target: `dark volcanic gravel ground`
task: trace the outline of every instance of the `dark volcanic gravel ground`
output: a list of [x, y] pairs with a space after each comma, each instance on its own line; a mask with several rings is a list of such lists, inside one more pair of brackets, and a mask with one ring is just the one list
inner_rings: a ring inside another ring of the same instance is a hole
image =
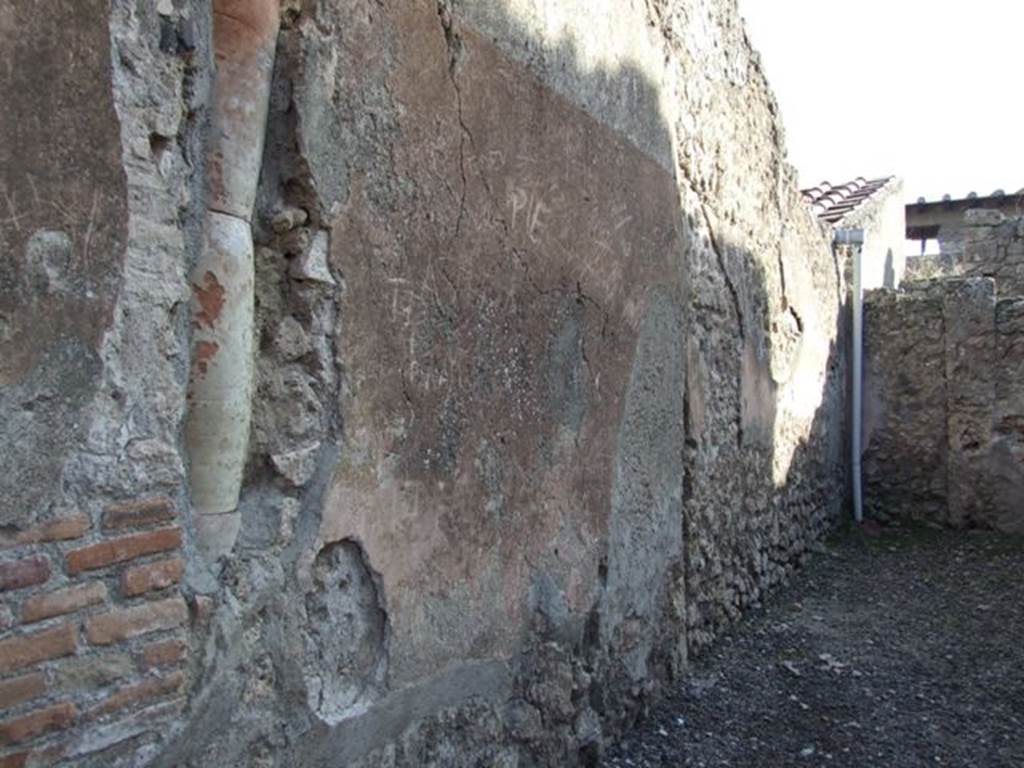
[[838, 536], [789, 585], [698, 660], [673, 695], [640, 726], [607, 752], [604, 767], [637, 768], [653, 766], [746, 767], [821, 766], [905, 768], [951, 766], [1024, 768], [1024, 540], [990, 533], [940, 531], [929, 528], [889, 527], [872, 537], [857, 529]]

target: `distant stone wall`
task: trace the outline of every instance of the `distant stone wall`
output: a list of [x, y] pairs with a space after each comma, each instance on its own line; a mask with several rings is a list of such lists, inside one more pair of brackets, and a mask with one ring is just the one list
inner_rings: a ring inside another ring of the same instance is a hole
[[944, 518], [946, 506], [945, 341], [943, 308], [940, 296], [900, 293], [881, 289], [866, 294], [864, 312], [865, 333], [864, 440], [865, 450], [862, 458], [865, 505], [870, 510], [903, 517]]
[[997, 294], [1001, 296], [1013, 296], [1024, 295], [1024, 216], [1011, 216], [997, 210], [977, 209], [965, 212], [963, 226], [955, 229], [956, 236], [948, 247], [944, 246], [940, 255], [914, 256], [907, 258], [907, 280], [912, 281], [937, 277], [960, 276], [992, 277], [995, 281]]
[[1000, 296], [1024, 296], [1024, 216], [1010, 217], [995, 211], [978, 210], [967, 213], [968, 228], [959, 272], [965, 276], [991, 277], [995, 281], [996, 293]]
[[989, 470], [992, 487], [992, 503], [993, 523], [996, 527], [1020, 531], [1024, 530], [1024, 451], [1024, 297], [1018, 296], [999, 300], [996, 305], [995, 324], [996, 336], [993, 360], [995, 400]]
[[997, 298], [992, 278], [963, 278], [910, 284], [905, 292], [877, 291], [867, 294], [865, 308], [865, 435], [863, 460], [866, 509], [876, 515], [930, 520], [956, 526], [984, 526], [1006, 531], [1024, 532], [1024, 375], [1024, 297]]

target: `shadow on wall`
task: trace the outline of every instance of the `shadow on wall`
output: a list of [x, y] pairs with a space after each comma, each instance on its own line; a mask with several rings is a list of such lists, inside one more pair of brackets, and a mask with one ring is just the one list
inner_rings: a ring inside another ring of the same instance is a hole
[[708, 182], [677, 167], [675, 124], [656, 31], [642, 10], [564, 1], [565, 18], [589, 21], [580, 37], [537, 33], [556, 13], [539, 2], [513, 14], [499, 4], [402, 3], [389, 7], [366, 1], [303, 3], [283, 20], [256, 219], [259, 360], [252, 449], [242, 501], [243, 538], [220, 575], [222, 593], [205, 669], [187, 725], [161, 754], [161, 765], [200, 765], [213, 754], [226, 764], [343, 765], [497, 764], [517, 757], [544, 765], [593, 764], [604, 739], [633, 722], [694, 651], [789, 573], [835, 520], [842, 502], [845, 353], [835, 347], [839, 274], [807, 210], [779, 207], [808, 233], [757, 251], [729, 237]]
[[[722, 243], [718, 244], [747, 287], [748, 297], [736, 303], [744, 311], [717, 316], [695, 301], [692, 307], [693, 344], [711, 352], [712, 371], [691, 366], [688, 392], [687, 467], [688, 494], [684, 524], [687, 547], [686, 587], [688, 642], [691, 653], [700, 652], [749, 607], [758, 605], [767, 590], [785, 581], [819, 544], [847, 510], [848, 414], [848, 326], [846, 302], [838, 303], [846, 288], [834, 279], [829, 295], [818, 292], [791, 296], [784, 312], [773, 315], [768, 305], [750, 301], [750, 296], [769, 295], [776, 278], [767, 272], [763, 258]], [[831, 299], [834, 312], [827, 320], [814, 316], [814, 302], [826, 306]], [[716, 411], [707, 407], [708, 380], [718, 381], [713, 393]], [[794, 318], [788, 328], [780, 320]], [[834, 274], [844, 271], [837, 261]]]

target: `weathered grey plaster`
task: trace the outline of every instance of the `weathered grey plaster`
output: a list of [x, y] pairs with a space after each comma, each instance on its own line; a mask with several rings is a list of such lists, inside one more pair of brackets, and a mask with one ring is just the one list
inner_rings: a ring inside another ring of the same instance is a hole
[[683, 440], [684, 328], [680, 307], [664, 296], [651, 294], [641, 322], [616, 448], [609, 527], [608, 570], [603, 601], [601, 629], [603, 638], [638, 683], [650, 676], [647, 664], [660, 616], [660, 601], [666, 597], [656, 585], [663, 584], [666, 572], [681, 555], [683, 485], [685, 481], [681, 445]]
[[12, 2], [4, 11], [4, 22], [0, 27], [0, 101], [5, 105], [0, 127], [0, 195], [3, 207], [0, 216], [0, 326], [0, 433], [6, 470], [0, 473], [0, 525], [23, 527], [56, 516], [62, 506], [75, 503], [64, 495], [64, 467], [72, 452], [83, 447], [96, 413], [88, 407], [99, 385], [102, 366], [100, 347], [104, 332], [109, 328], [118, 294], [128, 236], [126, 178], [120, 162], [119, 126], [111, 89], [110, 38], [106, 2], [63, 3], [42, 14], [33, 2]]

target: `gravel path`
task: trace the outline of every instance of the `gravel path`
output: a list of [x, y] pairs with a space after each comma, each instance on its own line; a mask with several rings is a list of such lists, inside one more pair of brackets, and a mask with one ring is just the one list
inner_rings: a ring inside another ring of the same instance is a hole
[[608, 768], [640, 768], [648, 766], [738, 767], [830, 766], [902, 768], [957, 766], [1024, 768], [1024, 539], [979, 532], [954, 532], [920, 528], [892, 527], [870, 532], [858, 530], [839, 535], [793, 582], [692, 665], [692, 671], [673, 695], [640, 726], [609, 751], [602, 764]]

